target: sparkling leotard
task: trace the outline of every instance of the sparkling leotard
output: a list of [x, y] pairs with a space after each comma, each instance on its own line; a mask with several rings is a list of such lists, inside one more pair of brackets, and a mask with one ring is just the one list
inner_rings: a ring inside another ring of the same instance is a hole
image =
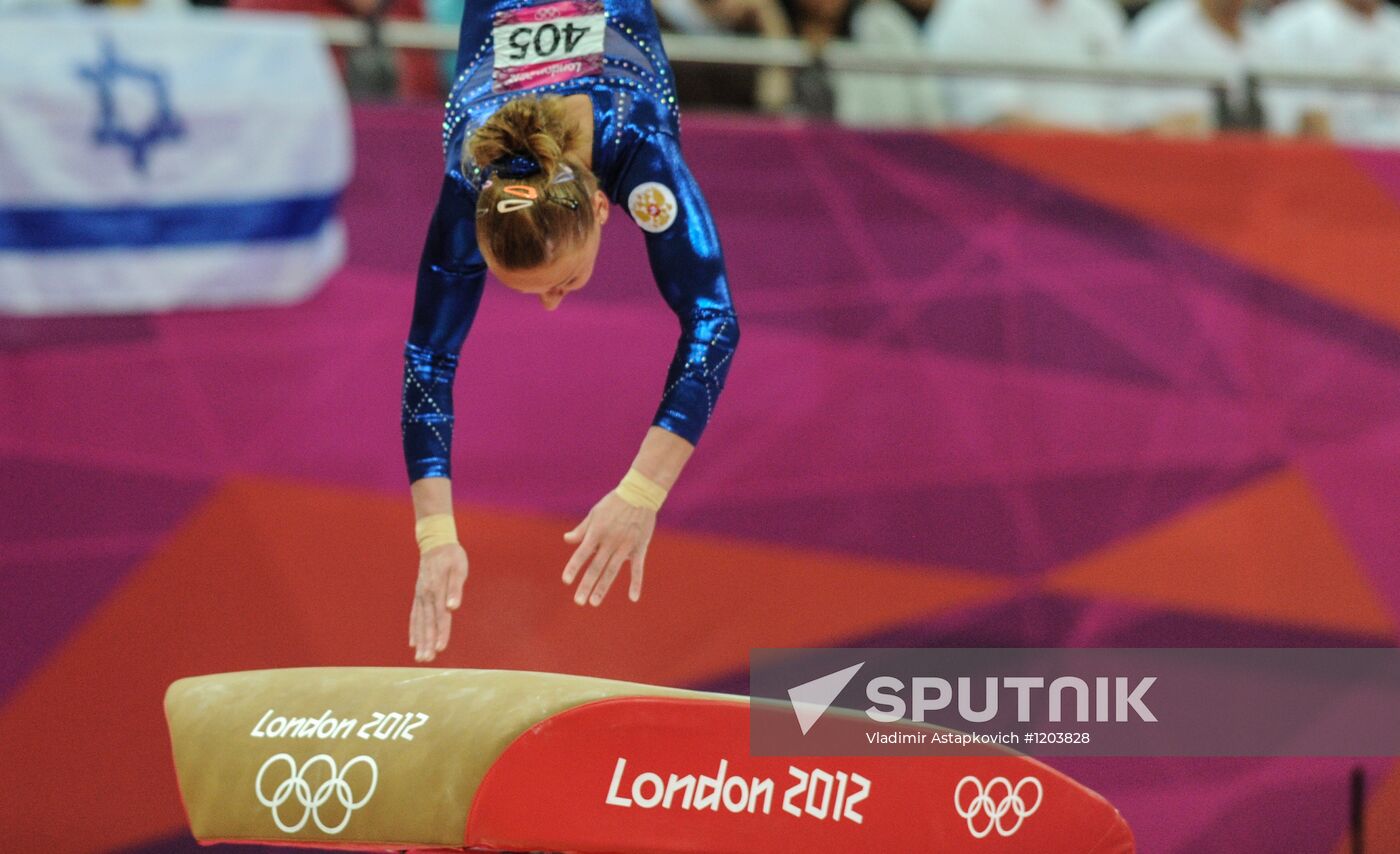
[[681, 155], [674, 85], [649, 0], [570, 0], [544, 4], [502, 0], [489, 4], [467, 1], [453, 86], [443, 127], [446, 172], [419, 268], [415, 306], [405, 356], [402, 422], [405, 456], [410, 479], [450, 475], [450, 450], [454, 418], [451, 389], [459, 352], [479, 305], [487, 269], [476, 242], [474, 216], [482, 175], [475, 166], [462, 164], [463, 141], [507, 100], [525, 94], [587, 94], [592, 101], [594, 124], [592, 165], [600, 186], [612, 201], [626, 207], [643, 230], [651, 268], [661, 294], [680, 321], [681, 334], [653, 423], [696, 444], [712, 413], [739, 338], [719, 242], [705, 201]]

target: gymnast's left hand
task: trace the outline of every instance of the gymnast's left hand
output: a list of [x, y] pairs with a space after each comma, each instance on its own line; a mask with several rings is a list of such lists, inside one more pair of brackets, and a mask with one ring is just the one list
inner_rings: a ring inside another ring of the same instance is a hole
[[630, 563], [629, 600], [638, 602], [641, 594], [646, 553], [655, 528], [657, 511], [631, 505], [613, 492], [609, 492], [576, 528], [564, 535], [564, 541], [578, 546], [563, 571], [562, 582], [568, 586], [583, 574], [573, 597], [576, 605], [600, 605], [625, 563]]

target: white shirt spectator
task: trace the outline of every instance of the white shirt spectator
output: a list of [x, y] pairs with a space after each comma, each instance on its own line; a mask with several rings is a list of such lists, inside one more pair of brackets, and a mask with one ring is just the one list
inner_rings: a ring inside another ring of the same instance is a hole
[[[832, 75], [836, 118], [844, 124], [869, 127], [892, 126], [932, 126], [943, 122], [942, 94], [938, 81], [928, 76], [853, 72], [840, 72]], [[908, 10], [895, 0], [864, 0], [852, 14], [851, 37], [856, 44], [886, 56], [920, 56], [924, 51], [920, 24]]]
[[[1270, 62], [1305, 69], [1400, 76], [1400, 10], [1383, 3], [1370, 14], [1362, 13], [1341, 0], [1293, 0], [1276, 9], [1267, 19], [1264, 30], [1266, 55]], [[1270, 129], [1283, 134], [1298, 134], [1307, 113], [1325, 114], [1332, 138], [1343, 142], [1400, 145], [1400, 95], [1333, 90], [1322, 87], [1269, 86], [1261, 93]]]
[[[925, 34], [936, 56], [952, 59], [994, 59], [1012, 62], [1087, 64], [1117, 57], [1126, 21], [1122, 6], [1114, 0], [940, 0]], [[1003, 120], [1020, 120], [1087, 129], [1107, 129], [1113, 126], [1111, 89], [1101, 84], [966, 76], [947, 81], [950, 119], [959, 124], [982, 125]]]
[[[1154, 0], [1130, 25], [1123, 52], [1125, 59], [1168, 69], [1205, 70], [1228, 78], [1227, 96], [1231, 110], [1237, 115], [1244, 115], [1248, 106], [1247, 67], [1252, 58], [1259, 55], [1262, 21], [1248, 11], [1240, 16], [1238, 39], [1225, 31], [1207, 12], [1203, 4], [1210, 0]], [[1129, 127], [1155, 127], [1166, 121], [1187, 117], [1197, 120], [1202, 130], [1215, 129], [1218, 124], [1218, 106], [1213, 92], [1200, 88], [1145, 87], [1131, 90], [1123, 100], [1124, 118]]]

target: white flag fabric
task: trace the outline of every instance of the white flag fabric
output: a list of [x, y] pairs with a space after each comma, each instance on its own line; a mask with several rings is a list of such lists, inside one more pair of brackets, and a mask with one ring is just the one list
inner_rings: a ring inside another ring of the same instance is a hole
[[344, 259], [344, 232], [335, 210], [351, 173], [350, 120], [343, 84], [311, 19], [216, 12], [160, 13], [87, 10], [59, 13], [0, 15], [0, 193], [0, 312], [28, 315], [151, 311], [173, 308], [292, 301], [312, 293]]

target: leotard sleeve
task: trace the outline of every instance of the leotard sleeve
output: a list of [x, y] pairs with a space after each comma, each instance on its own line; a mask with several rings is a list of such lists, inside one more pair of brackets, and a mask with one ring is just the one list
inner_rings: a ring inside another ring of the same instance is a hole
[[432, 217], [418, 271], [415, 302], [405, 354], [401, 423], [405, 458], [410, 482], [427, 477], [449, 477], [454, 414], [452, 387], [461, 347], [477, 313], [487, 268], [477, 245], [475, 229], [475, 193], [461, 179], [450, 173], [445, 176], [436, 209]]
[[653, 424], [696, 444], [707, 425], [722, 390], [739, 340], [739, 326], [730, 295], [721, 247], [706, 201], [682, 156], [678, 141], [669, 133], [657, 130], [640, 142], [620, 181], [618, 196], [635, 222], [643, 229], [652, 272], [661, 294], [679, 321], [680, 335]]

